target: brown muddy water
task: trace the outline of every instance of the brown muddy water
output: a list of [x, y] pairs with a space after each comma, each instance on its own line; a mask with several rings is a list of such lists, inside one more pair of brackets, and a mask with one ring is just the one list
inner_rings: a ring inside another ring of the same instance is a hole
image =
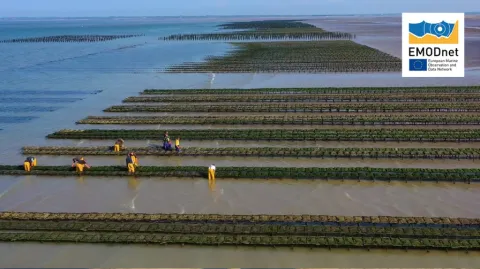
[[[301, 214], [431, 216], [480, 217], [478, 195], [480, 186], [461, 184], [456, 185], [429, 183], [408, 184], [398, 183], [353, 183], [305, 181], [264, 181], [260, 182], [248, 181], [218, 180], [214, 190], [208, 188], [206, 180], [165, 179], [161, 180], [124, 178], [114, 179], [34, 177], [6, 177], [0, 183], [2, 189], [0, 210], [32, 211], [119, 212], [148, 212], [251, 214]], [[478, 266], [480, 255], [475, 252], [467, 254], [462, 252], [386, 251], [342, 250], [263, 248], [147, 246], [143, 245], [96, 245], [74, 244], [0, 243], [0, 258], [4, 267], [32, 266], [57, 267], [119, 267], [157, 266], [186, 267], [192, 264], [219, 268], [233, 263], [239, 267], [275, 267], [314, 266], [319, 263], [330, 267], [389, 267], [394, 260], [396, 266], [415, 267], [474, 267]]]
[[379, 182], [333, 181], [297, 180], [217, 180], [215, 188], [211, 190], [206, 179], [144, 178], [124, 177], [114, 178], [86, 177], [4, 176], [0, 184], [1, 210], [6, 211], [99, 212], [189, 213], [246, 214], [323, 214], [332, 215], [433, 216], [468, 217], [476, 218], [480, 217], [478, 194], [480, 190], [480, 184], [470, 184]]
[[[476, 253], [469, 253], [443, 252], [435, 251], [429, 252], [366, 250], [330, 250], [317, 249], [259, 248], [229, 247], [151, 246], [113, 245], [57, 244], [23, 243], [13, 244], [9, 243], [0, 243], [0, 255], [4, 267], [65, 267], [130, 268], [154, 268], [159, 266], [177, 268], [184, 268], [193, 265], [208, 268], [230, 268], [233, 263], [238, 268], [295, 268], [300, 266], [314, 268], [320, 264], [326, 268], [391, 268], [393, 263], [397, 268], [478, 268], [480, 255]], [[8, 256], [1, 253], [10, 253]]]
[[[255, 213], [366, 215], [443, 216], [458, 217], [479, 217], [480, 195], [478, 184], [446, 184], [365, 183], [349, 182], [343, 183], [308, 181], [262, 181], [226, 180], [217, 182], [215, 191], [210, 190], [205, 180], [180, 179], [86, 178], [18, 176], [0, 178], [0, 209], [24, 211], [117, 212], [165, 212], [246, 214]], [[103, 89], [102, 93], [93, 95], [54, 112], [38, 113], [39, 119], [0, 130], [0, 154], [3, 164], [21, 164], [24, 157], [18, 153], [23, 145], [37, 145], [75, 143], [71, 141], [46, 141], [44, 136], [63, 128], [81, 129], [74, 122], [90, 115], [113, 115], [101, 111], [109, 106], [120, 104], [123, 99], [147, 88], [234, 88], [291, 87], [331, 87], [480, 85], [480, 70], [467, 70], [464, 78], [402, 78], [400, 73], [365, 74], [217, 74], [213, 80], [210, 74], [96, 74], [91, 80], [73, 72], [59, 72], [57, 76], [38, 72], [30, 79], [13, 79], [0, 85], [12, 89], [33, 90], [72, 89], [72, 85], [83, 85], [83, 89]], [[226, 267], [234, 264], [245, 267], [314, 267], [320, 263], [328, 267], [389, 267], [393, 264], [406, 267], [480, 267], [479, 253], [372, 251], [337, 251], [297, 249], [293, 250], [252, 248], [167, 247], [17, 243], [0, 243], [0, 263], [5, 267], [126, 267], [153, 266], [190, 267], [193, 261], [206, 267]], [[220, 141], [190, 142], [185, 141], [183, 146], [198, 145], [225, 146], [234, 144], [255, 146], [266, 145], [310, 145], [332, 147], [360, 146], [367, 147], [383, 146], [394, 147], [422, 146], [427, 147], [471, 147], [471, 143], [357, 143], [319, 142], [315, 143], [249, 142]], [[78, 141], [77, 145], [86, 145], [91, 142]], [[127, 146], [142, 142], [127, 141]], [[343, 160], [345, 166], [353, 161]], [[64, 163], [70, 165], [70, 157]], [[32, 84], [32, 78], [39, 83]]]
[[374, 250], [370, 251], [362, 250], [337, 250], [309, 249], [224, 247], [156, 246], [106, 245], [62, 244], [18, 243], [19, 244], [0, 243], [0, 253], [11, 253], [7, 256], [0, 254], [4, 267], [65, 267], [116, 268], [120, 267], [135, 268], [143, 267], [148, 268], [162, 267], [183, 268], [193, 265], [208, 268], [230, 268], [233, 263], [238, 268], [286, 268], [307, 267], [314, 268], [320, 264], [326, 268], [391, 268], [393, 263], [396, 268], [478, 268], [480, 255], [476, 253], [462, 253], [431, 251], [433, 252], [393, 251]]

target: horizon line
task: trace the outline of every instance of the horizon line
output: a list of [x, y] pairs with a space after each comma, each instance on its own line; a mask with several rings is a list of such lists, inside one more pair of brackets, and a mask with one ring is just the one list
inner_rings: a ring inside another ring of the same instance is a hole
[[[396, 13], [360, 13], [350, 14], [346, 13], [330, 14], [314, 14], [292, 15], [281, 14], [269, 15], [171, 15], [167, 16], [145, 15], [134, 15], [130, 16], [126, 15], [120, 15], [116, 16], [112, 15], [98, 16], [0, 16], [0, 19], [44, 19], [48, 18], [55, 19], [64, 19], [69, 18], [69, 19], [92, 18], [179, 18], [220, 17], [305, 17], [328, 16], [380, 16], [397, 15], [401, 15], [402, 12]], [[473, 11], [468, 12], [463, 12], [464, 14], [469, 15], [480, 15], [480, 11]]]
[[285, 15], [280, 14], [274, 15], [175, 15], [163, 16], [145, 15], [147, 16], [138, 15], [126, 16], [128, 15], [110, 16], [12, 16], [6, 17], [1, 15], [0, 18], [180, 18], [178, 17], [185, 18], [210, 17], [281, 17], [297, 17], [320, 16], [344, 16], [367, 15], [401, 15], [401, 13], [373, 13], [371, 14], [365, 13], [363, 14], [323, 14]]
[[[401, 15], [403, 12], [395, 12], [391, 13], [360, 13], [350, 14], [346, 13], [330, 14], [312, 14], [294, 15], [280, 14], [250, 15], [186, 15], [171, 15], [167, 16], [143, 15], [134, 15], [130, 16], [126, 15], [120, 15], [116, 16], [112, 15], [98, 16], [0, 16], [0, 19], [7, 19], [30, 18], [140, 18], [180, 18], [178, 17], [186, 18], [209, 17], [280, 17], [278, 16], [287, 17], [294, 17], [317, 16], [343, 16], [372, 15]], [[474, 12], [463, 12], [466, 14], [480, 14], [480, 11], [476, 11]]]

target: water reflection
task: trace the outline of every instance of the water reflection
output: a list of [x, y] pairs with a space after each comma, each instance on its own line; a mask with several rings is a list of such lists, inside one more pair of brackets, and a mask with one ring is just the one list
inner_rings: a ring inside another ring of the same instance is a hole
[[82, 175], [78, 175], [80, 176], [77, 176], [76, 181], [81, 185], [85, 185], [85, 179], [83, 178], [86, 178]]
[[209, 187], [210, 191], [215, 192], [216, 190], [216, 180], [214, 179], [209, 179], [208, 182]]
[[132, 176], [128, 178], [128, 188], [134, 191], [135, 191], [138, 189], [139, 183], [140, 185], [139, 179], [138, 179], [134, 176]]

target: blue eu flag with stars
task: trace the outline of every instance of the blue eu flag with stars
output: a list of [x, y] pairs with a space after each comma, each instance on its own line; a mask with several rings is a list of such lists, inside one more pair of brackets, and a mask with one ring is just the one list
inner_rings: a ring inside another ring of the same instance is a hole
[[427, 71], [427, 59], [409, 59], [409, 70], [412, 71]]

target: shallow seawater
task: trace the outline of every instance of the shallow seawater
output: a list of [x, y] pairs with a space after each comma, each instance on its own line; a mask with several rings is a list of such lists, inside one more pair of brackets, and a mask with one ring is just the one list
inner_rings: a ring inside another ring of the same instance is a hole
[[[425, 183], [407, 184], [403, 183], [329, 182], [307, 181], [300, 182], [284, 180], [253, 181], [218, 180], [214, 189], [210, 189], [206, 180], [172, 179], [157, 179], [111, 178], [4, 177], [0, 184], [1, 210], [29, 211], [78, 212], [146, 212], [246, 214], [317, 214], [427, 216], [480, 217], [477, 209], [480, 205], [478, 185]], [[126, 266], [153, 266], [157, 264], [185, 267], [194, 263], [212, 267], [228, 266], [232, 261], [245, 267], [262, 266], [313, 266], [319, 263], [335, 266], [387, 266], [395, 261], [396, 265], [434, 267], [455, 266], [473, 267], [478, 264], [479, 253], [407, 251], [390, 251], [342, 250], [264, 248], [192, 247], [128, 245], [45, 244], [29, 243], [0, 243], [0, 257], [3, 265], [26, 266], [33, 264], [47, 266], [83, 266], [87, 267]], [[21, 253], [30, 253], [23, 259]]]
[[377, 182], [336, 181], [300, 180], [217, 180], [214, 189], [210, 188], [206, 179], [169, 178], [99, 177], [89, 177], [4, 176], [0, 185], [1, 204], [0, 210], [25, 211], [86, 212], [200, 213], [245, 214], [309, 214], [332, 215], [375, 215], [480, 217], [480, 213], [476, 209], [480, 204], [480, 200], [477, 196], [480, 186], [476, 184]]
[[386, 268], [394, 264], [400, 268], [478, 268], [480, 256], [476, 253], [450, 252], [442, 252], [375, 250], [335, 250], [311, 249], [223, 247], [159, 246], [115, 245], [56, 244], [22, 243], [14, 244], [0, 243], [0, 257], [4, 266], [15, 267], [39, 267], [74, 267], [107, 268], [156, 268], [160, 263], [163, 267], [182, 268], [200, 265], [207, 268], [230, 268], [232, 263], [239, 267], [248, 268], [296, 268], [300, 267], [309, 268], [317, 268], [319, 264], [328, 268]]
[[[0, 86], [1, 102], [0, 116], [7, 117], [19, 114], [39, 116], [67, 107], [79, 101], [85, 100], [93, 94], [97, 94], [110, 86], [113, 91], [121, 81], [112, 80], [108, 75], [133, 74], [143, 73], [153, 77], [167, 66], [188, 61], [199, 61], [208, 55], [221, 55], [231, 46], [222, 42], [200, 43], [161, 42], [157, 38], [175, 33], [194, 32], [209, 32], [215, 29], [215, 23], [194, 23], [151, 21], [118, 21], [106, 19], [90, 19], [92, 20], [72, 21], [68, 20], [59, 22], [51, 21], [30, 22], [20, 21], [0, 21], [0, 39], [18, 38], [36, 36], [62, 35], [75, 34], [111, 34], [142, 33], [146, 36], [94, 43], [0, 43]], [[98, 85], [88, 85], [85, 81], [94, 81]], [[13, 125], [4, 125], [0, 126], [6, 129]], [[131, 89], [142, 90], [140, 85]]]
[[[216, 74], [168, 74], [159, 72], [166, 66], [187, 61], [198, 61], [209, 55], [222, 55], [231, 47], [221, 42], [158, 42], [158, 37], [174, 33], [211, 32], [218, 21], [128, 21], [104, 21], [48, 22], [0, 23], [0, 37], [7, 38], [60, 34], [91, 34], [145, 33], [145, 36], [102, 43], [71, 43], [0, 44], [0, 95], [3, 99], [0, 111], [0, 164], [20, 164], [23, 160], [20, 150], [25, 145], [109, 145], [114, 141], [48, 140], [44, 136], [60, 129], [96, 128], [95, 126], [75, 125], [76, 121], [91, 115], [133, 115], [133, 113], [103, 113], [104, 108], [120, 104], [124, 98], [135, 95], [147, 88], [225, 88], [366, 86], [480, 85], [480, 70], [467, 70], [465, 78], [402, 78], [400, 73], [368, 74]], [[232, 180], [218, 181], [215, 190], [209, 190], [206, 180], [192, 179], [53, 177], [20, 176], [0, 178], [0, 210], [98, 212], [164, 212], [246, 214], [250, 213], [293, 214], [380, 215], [479, 217], [480, 198], [477, 184], [397, 183], [335, 182], [271, 180], [267, 181]], [[173, 267], [190, 267], [192, 259], [207, 267], [230, 266], [232, 261], [244, 267], [299, 267], [314, 267], [321, 263], [333, 267], [390, 266], [393, 262], [401, 266], [446, 267], [478, 267], [478, 254], [431, 252], [412, 252], [303, 250], [190, 247], [173, 247], [8, 243], [0, 243], [0, 259], [5, 266], [28, 267], [36, 266], [84, 267], [155, 266], [159, 263]], [[177, 165], [207, 165], [214, 161], [222, 165], [291, 166], [313, 165], [318, 166], [334, 166], [439, 167], [476, 167], [476, 162], [412, 160], [386, 161], [335, 159], [320, 160], [237, 158], [165, 158], [141, 157], [140, 161], [146, 164]], [[479, 147], [480, 143], [312, 142], [182, 141], [183, 146], [230, 147], [246, 146], [345, 147]], [[61, 164], [70, 165], [71, 156], [40, 157], [39, 165]], [[88, 157], [94, 163], [123, 164], [124, 158]], [[160, 141], [127, 141], [128, 146], [146, 146]], [[160, 130], [171, 126], [154, 126]]]
[[326, 268], [387, 268], [393, 264], [399, 268], [475, 268], [479, 266], [480, 255], [477, 253], [426, 251], [361, 250], [340, 250], [272, 248], [219, 247], [165, 246], [118, 245], [53, 244], [27, 243], [10, 244], [0, 242], [0, 257], [5, 267], [66, 267], [115, 268], [156, 268], [160, 263], [163, 267], [184, 268], [201, 265], [205, 268], [230, 268], [231, 264], [245, 268], [296, 268], [300, 267], [309, 268], [318, 268], [320, 264]]

